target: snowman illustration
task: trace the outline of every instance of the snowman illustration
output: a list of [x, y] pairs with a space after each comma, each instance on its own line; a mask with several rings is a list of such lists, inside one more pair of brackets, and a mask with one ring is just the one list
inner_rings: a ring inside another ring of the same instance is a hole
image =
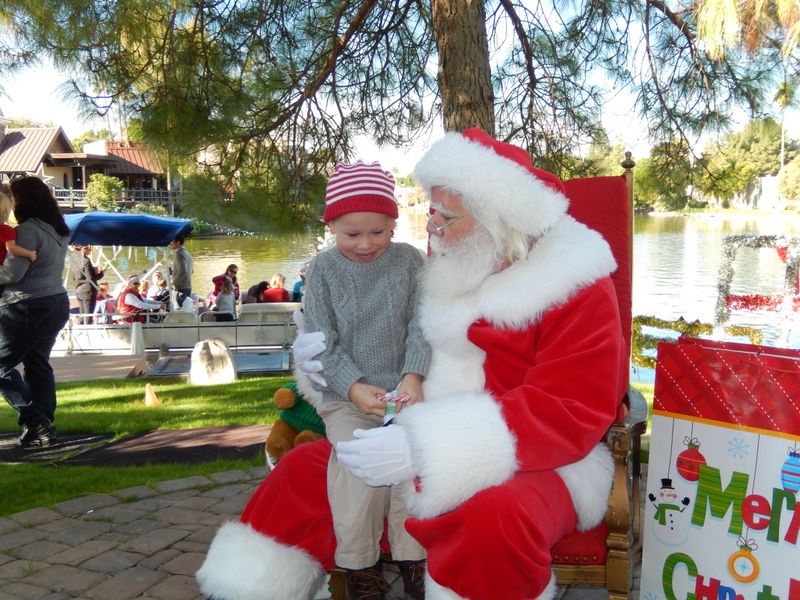
[[649, 493], [648, 498], [655, 508], [654, 518], [650, 522], [655, 538], [665, 545], [676, 546], [684, 543], [688, 539], [689, 531], [689, 513], [683, 514], [690, 503], [689, 497], [684, 497], [679, 500], [679, 495], [673, 487], [671, 478], [661, 478], [661, 487], [657, 494]]

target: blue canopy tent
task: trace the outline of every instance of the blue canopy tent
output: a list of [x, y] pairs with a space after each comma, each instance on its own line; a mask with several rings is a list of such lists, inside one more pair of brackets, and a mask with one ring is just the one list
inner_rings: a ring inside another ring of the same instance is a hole
[[120, 213], [93, 211], [94, 212], [65, 215], [65, 220], [71, 232], [69, 242], [76, 245], [125, 246], [165, 246], [180, 234], [188, 235], [194, 227], [189, 220], [171, 218], [142, 214]]

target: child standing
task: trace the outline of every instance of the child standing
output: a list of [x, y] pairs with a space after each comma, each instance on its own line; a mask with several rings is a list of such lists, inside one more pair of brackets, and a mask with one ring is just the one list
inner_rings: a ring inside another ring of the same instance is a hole
[[220, 322], [225, 321], [234, 321], [236, 312], [236, 300], [233, 281], [230, 277], [226, 277], [222, 284], [219, 292], [216, 297], [216, 302], [213, 308], [215, 312], [215, 320]]
[[4, 262], [7, 253], [11, 253], [19, 257], [27, 258], [32, 262], [36, 262], [38, 252], [16, 245], [16, 229], [7, 223], [13, 208], [13, 206], [10, 195], [4, 185], [0, 190], [0, 265]]
[[[386, 405], [380, 399], [392, 389], [408, 396], [410, 404], [422, 400], [421, 382], [430, 362], [430, 350], [423, 338], [416, 315], [417, 275], [422, 267], [423, 255], [411, 245], [391, 242], [398, 212], [394, 194], [394, 178], [378, 164], [359, 162], [353, 165], [338, 164], [326, 188], [326, 205], [323, 217], [335, 238], [336, 246], [316, 256], [308, 267], [304, 310], [308, 331], [323, 331], [329, 347], [320, 357], [328, 384], [317, 407], [331, 444], [354, 439], [354, 430], [381, 427]], [[348, 570], [348, 583], [352, 599], [383, 598], [388, 588], [379, 566], [379, 543], [386, 517], [393, 558], [399, 559], [406, 592], [416, 600], [424, 598], [424, 549], [406, 532], [404, 524], [407, 514], [401, 495], [410, 491], [403, 486], [371, 487], [342, 467], [332, 451], [328, 467], [328, 493], [337, 545], [335, 555], [337, 565]]]

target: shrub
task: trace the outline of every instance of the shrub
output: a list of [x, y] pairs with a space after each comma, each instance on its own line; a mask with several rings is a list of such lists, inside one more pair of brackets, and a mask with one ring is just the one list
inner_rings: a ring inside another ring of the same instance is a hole
[[158, 216], [169, 216], [166, 208], [160, 204], [137, 202], [130, 208], [129, 213], [146, 214]]
[[117, 205], [116, 200], [118, 192], [122, 190], [124, 185], [122, 181], [114, 177], [104, 175], [99, 173], [91, 174], [87, 188], [86, 198], [87, 206], [86, 211], [100, 210], [113, 212], [117, 212]]

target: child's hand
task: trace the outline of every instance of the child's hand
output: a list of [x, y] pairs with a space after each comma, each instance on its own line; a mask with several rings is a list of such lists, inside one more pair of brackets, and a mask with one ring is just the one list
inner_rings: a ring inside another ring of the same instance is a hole
[[408, 395], [408, 400], [400, 406], [400, 411], [403, 406], [410, 405], [423, 401], [422, 380], [422, 376], [415, 373], [407, 373], [402, 379], [400, 384], [397, 389], [398, 395]]
[[383, 416], [385, 412], [385, 403], [379, 399], [387, 393], [385, 389], [368, 384], [356, 382], [350, 388], [348, 394], [349, 398], [363, 413]]
[[36, 261], [38, 257], [38, 254], [36, 250], [31, 250], [30, 261], [32, 263]]

